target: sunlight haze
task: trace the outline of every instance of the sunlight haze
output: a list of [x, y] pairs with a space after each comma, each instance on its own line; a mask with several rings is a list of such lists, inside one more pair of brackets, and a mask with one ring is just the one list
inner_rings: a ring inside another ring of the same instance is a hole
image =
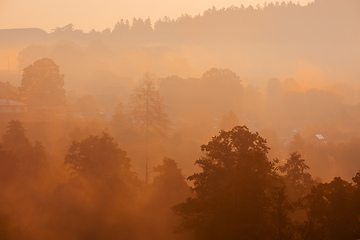
[[226, 240], [249, 239], [274, 240], [331, 240], [360, 239], [360, 30], [360, 0], [101, 0], [0, 0], [0, 240], [118, 240]]

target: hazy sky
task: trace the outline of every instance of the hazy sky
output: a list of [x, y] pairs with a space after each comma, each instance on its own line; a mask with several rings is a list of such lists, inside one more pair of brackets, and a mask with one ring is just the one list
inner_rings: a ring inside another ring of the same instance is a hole
[[[64, 26], [70, 23], [74, 24], [75, 29], [81, 29], [87, 32], [93, 29], [98, 30], [102, 30], [108, 27], [112, 29], [117, 21], [122, 18], [131, 20], [133, 17], [146, 19], [149, 16], [153, 22], [165, 16], [176, 18], [182, 14], [187, 13], [193, 16], [199, 13], [203, 13], [205, 10], [214, 6], [218, 8], [228, 7], [232, 5], [239, 6], [242, 4], [245, 6], [252, 5], [254, 6], [258, 4], [263, 5], [264, 0], [85, 0], [0, 0], [0, 29], [15, 28], [25, 28], [34, 27], [41, 28], [48, 32], [54, 28]], [[292, 2], [298, 2], [303, 5], [312, 2], [309, 0], [295, 0]], [[267, 3], [272, 1], [268, 0]]]

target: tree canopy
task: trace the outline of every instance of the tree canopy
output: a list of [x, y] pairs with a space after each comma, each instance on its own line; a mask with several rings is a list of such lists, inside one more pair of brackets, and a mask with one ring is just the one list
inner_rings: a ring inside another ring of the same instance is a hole
[[126, 152], [119, 148], [113, 137], [110, 136], [110, 134], [103, 132], [101, 136], [89, 136], [85, 139], [81, 141], [73, 141], [65, 157], [65, 164], [69, 166], [75, 172], [84, 176], [89, 176], [101, 179], [106, 179], [115, 175], [119, 175], [121, 173], [130, 173], [130, 158], [128, 158]]
[[207, 144], [200, 147], [205, 154], [195, 162], [203, 171], [187, 178], [195, 183], [193, 189], [195, 197], [190, 198], [185, 202], [174, 207], [175, 213], [181, 216], [182, 220], [178, 230], [185, 231], [192, 231], [198, 239], [256, 239], [269, 236], [271, 231], [269, 222], [271, 198], [272, 192], [276, 190], [275, 186], [276, 178], [274, 172], [274, 164], [267, 159], [268, 148], [265, 140], [257, 133], [253, 133], [245, 126], [238, 126], [229, 131], [222, 131]]
[[[305, 204], [308, 216], [307, 224], [305, 224], [304, 239], [329, 239], [333, 240], [348, 239], [358, 239], [360, 236], [360, 225], [359, 221], [360, 211], [359, 203], [360, 199], [360, 190], [358, 185], [354, 185], [344, 180], [339, 177], [335, 177], [330, 183], [322, 183], [312, 189], [310, 194], [305, 197], [306, 203]], [[352, 180], [356, 183], [358, 175], [359, 176], [359, 172]]]
[[142, 128], [146, 128], [146, 131], [150, 130], [159, 132], [168, 127], [170, 122], [166, 113], [165, 112], [165, 106], [161, 97], [158, 91], [156, 90], [150, 73], [146, 73], [144, 81], [140, 87], [136, 88], [131, 97], [130, 108], [130, 114], [132, 118], [134, 123], [138, 126]]
[[18, 120], [11, 120], [8, 124], [6, 133], [2, 136], [3, 142], [3, 147], [4, 149], [16, 152], [17, 154], [28, 151], [31, 149], [31, 144], [29, 140], [27, 139], [24, 127], [23, 128], [22, 124], [23, 123]]
[[55, 64], [53, 60], [47, 58], [43, 58], [26, 67], [23, 71], [21, 86], [19, 89], [21, 93], [23, 98], [27, 100], [31, 105], [35, 106], [54, 105], [61, 104], [65, 102], [64, 76], [65, 75], [59, 73], [59, 66]]
[[35, 145], [33, 146], [26, 136], [26, 132], [20, 121], [16, 120], [11, 120], [8, 124], [6, 133], [2, 137], [3, 141], [2, 148], [9, 153], [4, 152], [2, 153], [9, 156], [4, 158], [5, 163], [8, 159], [5, 158], [11, 158], [13, 162], [8, 166], [13, 166], [19, 176], [33, 179], [41, 177], [44, 177], [48, 169], [48, 164], [47, 153], [45, 147], [39, 141], [35, 141]]
[[290, 158], [286, 160], [285, 164], [279, 167], [280, 172], [284, 174], [284, 180], [287, 187], [288, 196], [291, 201], [296, 201], [302, 198], [309, 193], [311, 189], [315, 184], [315, 182], [307, 171], [309, 168], [309, 166], [305, 164], [305, 160], [301, 158], [301, 154], [297, 152], [290, 153]]

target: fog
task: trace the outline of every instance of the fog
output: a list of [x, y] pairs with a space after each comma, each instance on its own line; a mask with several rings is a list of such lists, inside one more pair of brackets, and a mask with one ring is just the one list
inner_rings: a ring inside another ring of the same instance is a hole
[[[316, 195], [330, 187], [343, 187], [349, 195], [344, 206], [351, 205], [348, 225], [338, 229], [339, 239], [344, 239], [341, 233], [352, 232], [349, 238], [359, 237], [358, 213], [360, 133], [360, 33], [357, 29], [360, 21], [360, 2], [356, 0], [317, 0], [304, 6], [292, 3], [273, 3], [248, 7], [210, 8], [201, 15], [191, 16], [185, 13], [177, 19], [164, 18], [156, 21], [149, 19], [119, 20], [113, 27], [98, 31], [84, 31], [71, 24], [49, 32], [39, 29], [0, 29], [0, 239], [259, 239], [321, 239], [334, 234], [331, 220], [313, 225], [312, 219], [321, 219]], [[290, 171], [292, 160], [299, 164], [299, 174]], [[240, 165], [240, 159], [251, 159], [255, 171], [246, 164]], [[266, 204], [251, 200], [255, 197], [269, 200]], [[239, 206], [230, 211], [221, 204]], [[278, 205], [288, 207], [277, 213]], [[223, 192], [235, 187], [236, 193]], [[326, 194], [327, 204], [333, 199]], [[251, 144], [242, 151], [243, 144]], [[233, 169], [230, 160], [237, 166]]]

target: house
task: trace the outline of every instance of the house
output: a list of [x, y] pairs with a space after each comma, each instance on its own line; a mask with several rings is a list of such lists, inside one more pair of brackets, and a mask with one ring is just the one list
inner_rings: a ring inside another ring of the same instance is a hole
[[19, 92], [17, 88], [12, 85], [8, 82], [1, 82], [0, 80], [0, 114], [5, 113], [20, 113], [27, 112], [28, 108], [27, 104], [20, 102], [21, 101], [21, 97]]
[[6, 98], [7, 99], [0, 99], [0, 114], [3, 113], [18, 113], [27, 112], [28, 110], [28, 105], [17, 101]]
[[8, 99], [6, 98], [12, 99], [16, 101], [21, 101], [20, 93], [19, 92], [17, 88], [12, 85], [8, 82], [1, 82], [0, 80], [0, 99]]

